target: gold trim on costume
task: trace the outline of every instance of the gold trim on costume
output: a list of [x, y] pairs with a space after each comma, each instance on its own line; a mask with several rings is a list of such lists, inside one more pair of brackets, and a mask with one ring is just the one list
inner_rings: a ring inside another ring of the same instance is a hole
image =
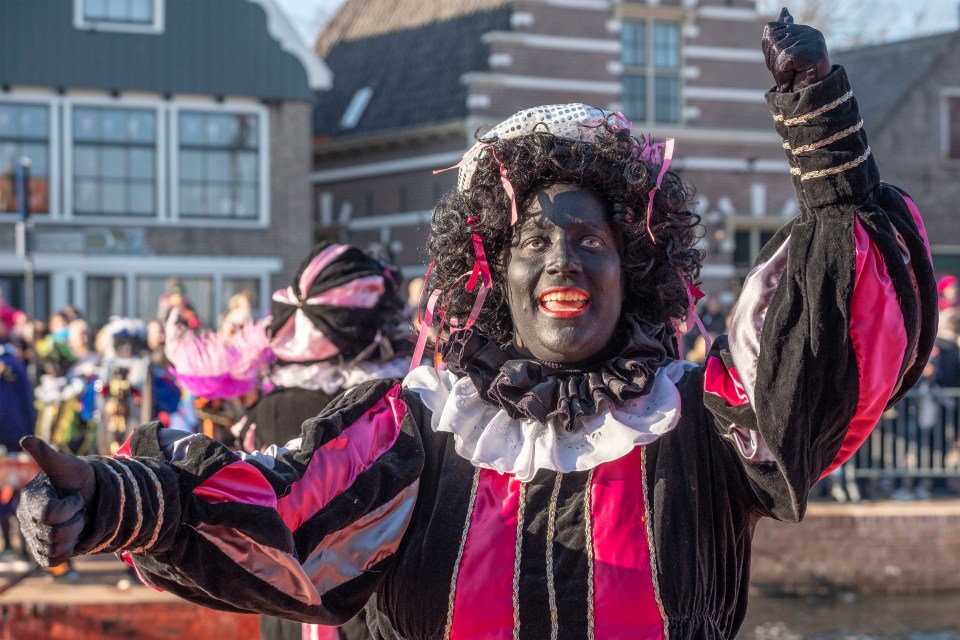
[[468, 504], [467, 513], [457, 555], [452, 574], [448, 602], [448, 606], [444, 636], [444, 640], [449, 640], [452, 628], [456, 588], [459, 570], [469, 530], [476, 497], [481, 469], [476, 467], [474, 474], [471, 491]]
[[647, 485], [646, 447], [641, 445], [641, 473], [645, 515], [644, 516], [646, 526], [654, 592], [658, 608], [663, 621], [664, 635], [665, 640], [669, 640], [669, 621], [664, 609], [660, 593], [656, 552], [652, 522], [652, 512]]
[[132, 485], [135, 504], [136, 522], [133, 531], [127, 540], [119, 546], [119, 549], [125, 549], [128, 545], [132, 544], [139, 534], [143, 523], [143, 513], [142, 500], [138, 483], [134, 475], [128, 467], [115, 459], [107, 458], [107, 462], [118, 466]]
[[557, 504], [563, 474], [557, 472], [549, 504], [546, 537], [546, 574], [549, 610], [550, 610], [551, 640], [558, 640], [558, 612], [557, 607], [554, 574], [553, 543], [555, 535]]
[[834, 175], [855, 167], [863, 163], [871, 154], [871, 148], [867, 147], [866, 151], [860, 156], [850, 161], [837, 166], [805, 173], [801, 173], [800, 168], [791, 168], [791, 174], [795, 176], [799, 175], [802, 181]]
[[514, 619], [513, 640], [520, 640], [519, 586], [522, 544], [524, 521], [524, 514], [526, 487], [526, 483], [520, 483], [518, 506], [518, 516], [516, 534], [515, 557], [513, 583], [512, 587], [513, 613]]
[[587, 586], [587, 612], [588, 640], [594, 640], [595, 621], [594, 616], [594, 555], [592, 529], [592, 518], [591, 503], [593, 478], [595, 469], [590, 469], [587, 477], [584, 501], [585, 541], [585, 549], [588, 565]]
[[862, 129], [864, 124], [861, 119], [858, 123], [846, 129], [819, 141], [809, 144], [800, 146], [792, 150], [788, 142], [783, 143], [784, 148], [790, 150], [795, 155], [807, 153], [819, 149], [836, 141], [846, 137]]
[[789, 127], [807, 123], [808, 121], [833, 109], [844, 103], [853, 97], [853, 92], [850, 90], [839, 98], [828, 104], [822, 106], [806, 114], [792, 118], [785, 119], [783, 115], [774, 115], [773, 118], [776, 122], [782, 122], [782, 124]]

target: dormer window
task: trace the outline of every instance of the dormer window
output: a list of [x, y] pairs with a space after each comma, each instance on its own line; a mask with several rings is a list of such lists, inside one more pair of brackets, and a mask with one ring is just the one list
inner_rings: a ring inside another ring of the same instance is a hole
[[354, 95], [344, 113], [339, 124], [341, 129], [352, 129], [356, 127], [360, 121], [373, 95], [373, 89], [370, 87], [365, 87], [358, 90]]
[[88, 30], [131, 32], [140, 33], [162, 33], [164, 26], [164, 0], [74, 0], [74, 22], [76, 28]]

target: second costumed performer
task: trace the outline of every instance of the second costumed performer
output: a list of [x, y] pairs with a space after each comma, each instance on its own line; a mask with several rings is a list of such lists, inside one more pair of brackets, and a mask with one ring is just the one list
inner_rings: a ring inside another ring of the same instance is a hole
[[373, 637], [382, 639], [733, 638], [746, 613], [752, 533], [761, 517], [799, 521], [812, 485], [855, 452], [887, 408], [918, 380], [936, 331], [936, 288], [920, 217], [906, 193], [880, 181], [845, 73], [829, 64], [822, 35], [785, 15], [766, 29], [762, 43], [777, 85], [766, 97], [787, 151], [802, 212], [765, 247], [743, 288], [729, 333], [715, 342], [703, 367], [676, 360], [675, 325], [687, 315], [702, 256], [695, 248], [698, 219], [688, 208], [689, 189], [667, 166], [670, 146], [640, 142], [623, 117], [578, 104], [527, 109], [493, 129], [464, 157], [457, 190], [435, 208], [429, 248], [436, 262], [427, 286], [439, 324], [445, 368], [419, 367], [403, 378], [368, 382], [346, 392], [305, 425], [300, 443], [272, 455], [238, 456], [217, 443], [147, 425], [132, 435], [128, 458], [71, 458], [28, 439], [25, 444], [46, 471], [25, 490], [19, 513], [32, 552], [47, 563], [94, 550], [127, 552], [147, 582], [207, 606], [329, 624], [346, 621], [364, 605]]

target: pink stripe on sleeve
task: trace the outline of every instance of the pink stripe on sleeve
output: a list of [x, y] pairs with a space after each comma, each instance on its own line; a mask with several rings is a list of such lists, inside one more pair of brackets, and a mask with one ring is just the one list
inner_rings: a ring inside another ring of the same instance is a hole
[[719, 357], [712, 356], [708, 358], [705, 370], [704, 390], [723, 399], [730, 406], [741, 406], [748, 403], [748, 399], [735, 367], [727, 368]]
[[373, 465], [376, 460], [394, 444], [400, 431], [400, 425], [406, 413], [406, 405], [399, 398], [395, 387], [338, 436], [325, 443], [314, 452], [303, 476], [292, 484], [288, 493], [278, 500], [277, 509], [289, 529], [294, 531], [352, 484], [359, 474]]
[[277, 502], [276, 494], [270, 484], [254, 466], [244, 461], [236, 461], [225, 466], [195, 488], [193, 494], [206, 502], [213, 504], [228, 502], [248, 504], [272, 508], [276, 508]]
[[595, 599], [594, 606], [595, 632], [596, 638], [642, 638], [646, 640], [665, 638], [665, 622], [660, 611], [654, 585], [645, 504], [641, 448], [637, 447], [620, 459], [602, 464], [594, 472], [591, 499]]
[[898, 382], [902, 363], [907, 347], [907, 338], [903, 319], [895, 289], [879, 250], [873, 245], [859, 220], [855, 220], [854, 235], [856, 258], [856, 270], [851, 306], [850, 334], [853, 345], [859, 377], [859, 395], [856, 410], [838, 454], [823, 475], [827, 475], [852, 456], [869, 435], [879, 420]]
[[474, 507], [458, 574], [451, 634], [451, 640], [469, 640], [481, 638], [493, 640], [510, 640], [514, 626], [512, 590], [516, 549], [520, 483], [512, 476], [487, 469], [481, 469]]

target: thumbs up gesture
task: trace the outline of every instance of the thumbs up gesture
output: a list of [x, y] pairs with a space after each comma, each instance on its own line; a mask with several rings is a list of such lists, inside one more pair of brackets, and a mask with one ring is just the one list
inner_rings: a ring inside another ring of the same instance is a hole
[[43, 471], [24, 487], [17, 511], [25, 543], [33, 556], [41, 566], [51, 566], [62, 563], [70, 557], [80, 540], [86, 521], [86, 508], [96, 493], [96, 477], [90, 464], [82, 459], [57, 452], [44, 442], [32, 435], [21, 439], [21, 447], [33, 457]]
[[783, 7], [777, 21], [768, 23], [763, 31], [762, 46], [766, 65], [773, 75], [777, 91], [782, 93], [796, 91], [813, 84], [829, 75], [832, 68], [830, 63], [826, 44], [822, 33], [809, 25], [795, 24], [792, 16], [787, 9]]

